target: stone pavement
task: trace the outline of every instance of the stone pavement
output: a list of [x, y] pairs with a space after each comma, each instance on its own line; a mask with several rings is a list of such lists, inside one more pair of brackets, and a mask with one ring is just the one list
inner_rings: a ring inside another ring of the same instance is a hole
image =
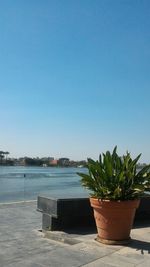
[[44, 234], [39, 231], [41, 228], [41, 214], [36, 211], [36, 202], [27, 202], [23, 203], [5, 204], [0, 204], [0, 267], [49, 267], [82, 267], [80, 266], [89, 267], [110, 267], [114, 266], [123, 267], [131, 267], [135, 266], [142, 267], [150, 267], [150, 223], [142, 226], [137, 226], [132, 231], [132, 237], [133, 239], [130, 245], [126, 246], [111, 246], [103, 245], [94, 240], [96, 234], [92, 232], [84, 232], [78, 229], [76, 232], [65, 233], [59, 232], [51, 232], [44, 238]]

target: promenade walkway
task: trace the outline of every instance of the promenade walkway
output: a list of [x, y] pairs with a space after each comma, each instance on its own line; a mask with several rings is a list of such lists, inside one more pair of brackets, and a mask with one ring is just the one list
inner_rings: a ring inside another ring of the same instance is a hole
[[53, 232], [49, 237], [52, 239], [45, 238], [43, 234], [39, 231], [41, 228], [41, 214], [36, 211], [36, 202], [27, 202], [23, 203], [5, 204], [0, 204], [0, 267], [77, 267], [110, 267], [115, 266], [120, 267], [131, 267], [135, 266], [142, 267], [150, 267], [150, 225], [140, 225], [132, 230], [132, 237], [133, 239], [130, 245], [126, 246], [108, 246], [100, 244], [94, 241], [95, 233], [83, 232], [69, 233]]

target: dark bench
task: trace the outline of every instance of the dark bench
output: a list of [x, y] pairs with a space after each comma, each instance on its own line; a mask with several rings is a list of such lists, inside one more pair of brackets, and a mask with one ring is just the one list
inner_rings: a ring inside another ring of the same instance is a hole
[[[92, 226], [96, 225], [93, 216], [93, 211], [91, 207], [90, 206], [89, 199], [87, 198], [50, 198], [39, 196], [38, 195], [37, 206], [37, 210], [41, 212], [42, 212], [42, 228], [43, 230], [47, 230], [54, 231], [63, 230], [75, 227], [80, 227], [84, 226], [85, 227]], [[145, 195], [141, 200], [140, 206], [139, 207], [136, 213], [135, 220], [135, 221], [142, 220], [150, 220], [150, 195]]]

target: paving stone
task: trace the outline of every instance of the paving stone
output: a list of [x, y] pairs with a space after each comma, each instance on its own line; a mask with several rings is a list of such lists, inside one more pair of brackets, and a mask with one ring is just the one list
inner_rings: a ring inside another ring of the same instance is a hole
[[150, 267], [150, 260], [148, 259], [146, 260], [145, 260], [136, 267]]
[[79, 241], [71, 244], [64, 244], [61, 242], [45, 238], [42, 232], [37, 231], [41, 228], [42, 217], [36, 210], [36, 202], [33, 203], [25, 203], [6, 205], [0, 205], [0, 267], [76, 267], [110, 267], [114, 266], [131, 267], [133, 266], [146, 267], [150, 266], [149, 261], [150, 263], [150, 228], [148, 224], [145, 228], [139, 227], [133, 230], [133, 235], [134, 239], [132, 243], [125, 247], [121, 246], [112, 246], [104, 245], [95, 241], [96, 233], [86, 233], [81, 231], [74, 233], [62, 233], [65, 238], [65, 234], [69, 239], [73, 238]]
[[26, 260], [11, 263], [6, 266], [3, 267], [44, 267], [44, 266], [37, 263], [34, 263], [30, 261], [25, 259]]
[[101, 258], [114, 252], [114, 249], [110, 247], [109, 248], [104, 246], [99, 246], [93, 242], [94, 243], [90, 242], [92, 243], [86, 243], [82, 242], [82, 243], [76, 245], [76, 249], [79, 251], [80, 251], [94, 255], [95, 255], [96, 258]]
[[123, 255], [128, 255], [128, 256], [133, 258], [140, 259], [141, 257], [141, 260], [144, 256], [145, 255], [149, 257], [150, 257], [150, 243], [148, 242], [136, 241], [133, 245], [133, 242], [130, 247], [126, 247], [121, 249], [122, 250], [117, 251], [116, 253]]
[[98, 260], [95, 261], [87, 264], [82, 267], [114, 267], [114, 265], [109, 264], [105, 263], [98, 259]]
[[34, 259], [32, 256], [32, 262], [40, 264], [45, 266], [56, 267], [60, 266], [63, 267], [78, 267], [86, 264], [89, 262], [96, 260], [97, 258], [94, 254], [85, 252], [86, 251], [79, 251], [74, 249], [70, 249], [70, 247], [67, 248], [69, 249], [63, 248], [59, 248], [50, 252], [51, 253], [44, 253], [41, 255], [36, 255]]
[[137, 262], [136, 260], [136, 264], [134, 260], [135, 259], [131, 259], [125, 256], [117, 254], [113, 254], [109, 255], [100, 259], [100, 262], [102, 262], [106, 264], [109, 264], [116, 267], [135, 267]]

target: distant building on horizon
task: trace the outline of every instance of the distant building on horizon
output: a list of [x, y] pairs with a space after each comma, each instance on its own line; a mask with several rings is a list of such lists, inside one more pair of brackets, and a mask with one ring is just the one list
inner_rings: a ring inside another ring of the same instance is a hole
[[59, 158], [58, 163], [58, 165], [63, 167], [64, 166], [69, 166], [70, 161], [69, 158]]
[[49, 162], [50, 166], [57, 166], [58, 164], [58, 160], [56, 159], [54, 159]]

